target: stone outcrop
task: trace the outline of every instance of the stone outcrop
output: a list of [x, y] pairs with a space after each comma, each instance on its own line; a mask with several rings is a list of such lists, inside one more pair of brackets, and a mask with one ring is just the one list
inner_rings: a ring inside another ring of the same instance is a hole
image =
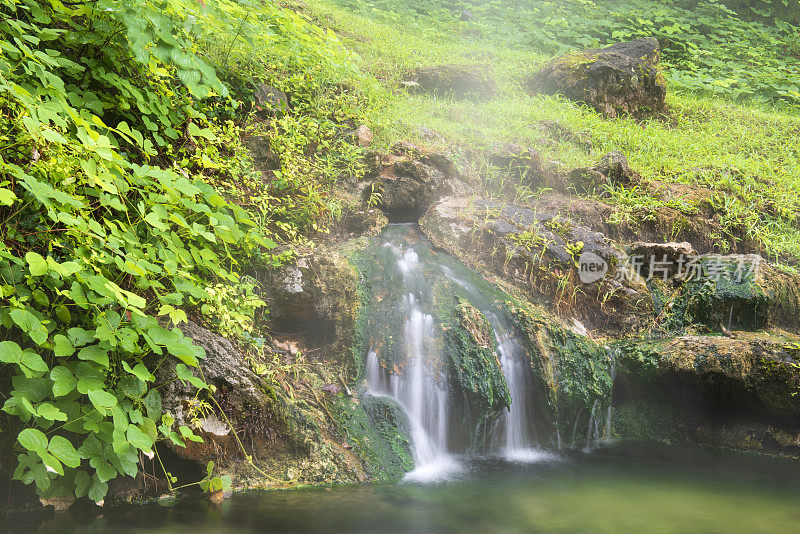
[[[308, 400], [290, 399], [280, 385], [256, 373], [258, 356], [248, 355], [229, 340], [193, 323], [182, 326], [183, 333], [206, 353], [200, 361], [200, 376], [215, 389], [213, 404], [205, 403], [188, 382], [176, 379], [174, 362], [163, 365], [158, 372], [158, 380], [167, 384], [162, 390], [162, 410], [175, 418], [177, 424], [187, 425], [204, 440], [200, 442], [185, 440], [185, 447], [168, 442], [166, 446], [187, 465], [194, 464], [199, 473], [209, 461], [213, 460], [222, 473], [231, 474], [236, 487], [267, 487], [303, 483], [359, 482], [371, 479], [385, 480], [399, 477], [407, 470], [410, 457], [408, 450], [407, 424], [396, 406], [382, 406], [383, 400], [368, 400], [369, 409], [357, 398], [342, 392], [325, 393], [324, 382], [335, 378], [331, 368], [320, 371], [320, 376], [294, 395]], [[361, 428], [369, 421], [370, 433]], [[285, 354], [291, 360], [297, 356]]]
[[698, 443], [730, 448], [796, 455], [800, 454], [800, 400], [796, 394], [800, 386], [800, 338], [779, 333], [753, 332], [736, 332], [735, 340], [725, 336], [682, 336], [666, 341], [631, 341], [621, 345], [615, 389], [614, 428], [617, 437], [666, 441], [673, 443]]
[[[448, 197], [431, 208], [420, 222], [424, 232], [437, 245], [484, 274], [498, 278], [518, 288], [534, 300], [545, 298], [554, 304], [561, 313], [573, 315], [592, 328], [604, 328], [619, 332], [639, 329], [652, 317], [652, 304], [647, 288], [641, 279], [619, 279], [615, 268], [627, 256], [620, 246], [610, 241], [602, 234], [562, 218], [554, 211], [539, 211], [478, 198]], [[585, 253], [608, 266], [608, 274], [593, 283], [582, 283], [580, 276], [580, 259]]]
[[583, 51], [556, 58], [548, 62], [528, 80], [529, 91], [550, 94], [560, 94], [571, 100], [589, 105], [608, 117], [627, 115], [638, 117], [665, 113], [666, 82], [660, 68], [660, 48], [656, 38], [644, 38], [629, 42], [619, 43], [606, 48]]
[[373, 154], [369, 163], [371, 168], [360, 187], [362, 199], [367, 202], [374, 197], [378, 207], [389, 215], [390, 219], [413, 220], [421, 215], [441, 197], [451, 193], [457, 185], [459, 174], [455, 164], [446, 156], [442, 154], [424, 152], [416, 146], [405, 143], [394, 146], [391, 154]]

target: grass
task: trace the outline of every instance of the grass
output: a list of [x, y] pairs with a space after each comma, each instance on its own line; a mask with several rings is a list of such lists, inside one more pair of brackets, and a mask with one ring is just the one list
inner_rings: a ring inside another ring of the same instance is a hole
[[[436, 23], [431, 19], [393, 16], [384, 12], [377, 15], [344, 7], [333, 0], [309, 0], [305, 7], [320, 24], [333, 28], [347, 48], [357, 53], [361, 69], [375, 76], [383, 84], [365, 113], [367, 123], [374, 131], [379, 149], [401, 140], [409, 140], [436, 150], [456, 147], [487, 148], [506, 141], [537, 149], [546, 160], [567, 168], [587, 166], [611, 150], [621, 150], [646, 181], [683, 184], [713, 189], [712, 201], [723, 226], [743, 226], [763, 247], [763, 254], [794, 265], [800, 260], [800, 232], [797, 218], [800, 208], [800, 116], [797, 109], [784, 104], [740, 103], [724, 98], [689, 93], [671, 85], [668, 100], [674, 119], [666, 122], [658, 120], [605, 119], [592, 110], [556, 97], [527, 95], [521, 86], [524, 79], [551, 56], [541, 50], [509, 46], [505, 41], [487, 36], [472, 36], [459, 26]], [[418, 67], [449, 63], [484, 63], [494, 71], [500, 90], [499, 97], [485, 101], [461, 101], [421, 94], [408, 94], [398, 86]], [[604, 200], [616, 205], [629, 217], [639, 209], [670, 205], [690, 214], [697, 212], [700, 198], [663, 198], [651, 188], [605, 191]], [[555, 121], [592, 145], [555, 139], [543, 132], [542, 122]], [[422, 126], [442, 135], [439, 141], [421, 136]], [[515, 194], [516, 201], [533, 195]]]

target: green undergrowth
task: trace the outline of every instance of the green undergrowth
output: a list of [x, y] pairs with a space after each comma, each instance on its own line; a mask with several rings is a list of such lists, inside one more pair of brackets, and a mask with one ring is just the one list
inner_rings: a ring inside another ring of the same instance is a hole
[[[384, 90], [364, 114], [380, 149], [405, 139], [435, 150], [488, 149], [506, 141], [537, 150], [548, 167], [567, 170], [593, 164], [611, 150], [621, 150], [644, 180], [635, 187], [606, 188], [594, 194], [617, 207], [616, 221], [645, 220], [661, 207], [675, 208], [690, 217], [712, 210], [724, 231], [718, 238], [729, 243], [742, 234], [761, 246], [762, 253], [792, 264], [800, 259], [800, 235], [796, 215], [800, 209], [800, 146], [797, 142], [800, 120], [795, 100], [769, 91], [788, 82], [796, 85], [798, 63], [791, 44], [797, 32], [781, 33], [780, 44], [767, 46], [780, 30], [754, 15], [714, 14], [721, 27], [710, 26], [704, 30], [712, 44], [694, 43], [704, 51], [693, 53], [688, 34], [704, 20], [702, 13], [689, 14], [662, 2], [637, 2], [633, 14], [603, 2], [562, 2], [527, 26], [516, 26], [553, 3], [529, 6], [500, 2], [487, 3], [478, 9], [466, 3], [435, 13], [443, 4], [356, 2], [344, 0], [312, 0], [305, 8], [318, 22], [336, 31], [348, 48], [359, 54], [361, 67], [381, 80]], [[605, 119], [594, 111], [557, 97], [526, 95], [523, 82], [544, 62], [559, 52], [627, 39], [645, 33], [659, 36], [666, 31], [673, 18], [681, 28], [668, 39], [672, 47], [687, 46], [683, 57], [708, 63], [699, 72], [687, 70], [665, 52], [669, 89], [667, 101], [672, 117], [668, 120]], [[454, 63], [480, 63], [493, 72], [501, 92], [497, 98], [479, 101], [407, 93], [398, 86], [420, 67]], [[519, 203], [532, 202], [542, 194], [535, 184], [525, 185], [505, 170], [479, 159], [461, 165], [467, 174], [480, 174], [473, 191]], [[724, 86], [732, 68], [747, 78], [736, 87], [767, 91], [759, 96], [698, 88], [677, 79], [686, 76], [699, 83], [708, 76], [712, 86]], [[480, 26], [492, 25], [493, 31], [477, 31], [457, 18], [464, 7], [473, 11]], [[711, 189], [711, 195], [665, 191], [664, 183]], [[530, 36], [537, 31], [551, 32], [559, 47], [548, 46]], [[788, 81], [774, 81], [766, 68], [776, 68]], [[419, 131], [423, 126], [441, 135], [437, 140]], [[604, 17], [611, 19], [618, 34], [606, 30]], [[509, 26], [516, 42], [499, 30]], [[773, 36], [765, 40], [758, 37], [763, 30]], [[590, 35], [602, 27], [602, 39]], [[584, 42], [575, 39], [584, 33], [591, 36]], [[592, 10], [593, 16], [579, 15], [584, 10]], [[721, 41], [734, 43], [731, 51]]]
[[[203, 405], [214, 406], [213, 389], [202, 378], [203, 350], [182, 334], [179, 325], [192, 319], [254, 350], [263, 350], [267, 312], [258, 282], [247, 274], [279, 266], [336, 218], [338, 207], [330, 192], [340, 174], [358, 174], [360, 153], [342, 134], [358, 115], [363, 96], [351, 89], [358, 76], [335, 38], [292, 11], [265, 4], [256, 6], [225, 0], [201, 3], [186, 0], [77, 2], [0, 0], [0, 339], [0, 389], [4, 443], [13, 442], [13, 478], [34, 486], [43, 498], [85, 497], [102, 502], [114, 477], [135, 477], [150, 459], [173, 491], [193, 483], [212, 493], [231, 483], [210, 471], [202, 481], [177, 481], [160, 461], [158, 443], [170, 442], [179, 447], [202, 439], [163, 411], [156, 370], [177, 360], [175, 379], [193, 384]], [[290, 109], [256, 109], [251, 102], [254, 84], [269, 82], [290, 93]], [[254, 135], [263, 136], [272, 155], [267, 169], [254, 168], [243, 142]]]

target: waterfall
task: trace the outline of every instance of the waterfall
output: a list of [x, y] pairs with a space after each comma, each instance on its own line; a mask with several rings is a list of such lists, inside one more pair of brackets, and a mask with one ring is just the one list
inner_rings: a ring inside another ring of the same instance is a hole
[[[495, 311], [488, 309], [480, 309], [493, 329], [498, 348], [500, 362], [512, 400], [509, 410], [503, 413], [495, 429], [494, 451], [511, 460], [518, 461], [537, 461], [550, 455], [533, 447], [535, 440], [532, 427], [533, 417], [530, 409], [531, 403], [531, 386], [526, 379], [526, 370], [527, 364], [525, 352], [517, 337], [516, 333], [510, 323], [499, 316]], [[479, 289], [454, 275], [451, 269], [444, 265], [440, 268], [449, 279], [463, 288], [470, 294], [476, 296], [481, 294]]]
[[[415, 468], [405, 479], [424, 482], [446, 479], [461, 468], [454, 455], [477, 445], [465, 443], [466, 434], [481, 435], [477, 449], [515, 461], [537, 461], [553, 456], [535, 448], [537, 441], [534, 430], [533, 411], [534, 398], [526, 349], [519, 339], [508, 311], [500, 304], [503, 296], [481, 288], [479, 278], [445, 256], [437, 254], [412, 226], [390, 225], [389, 240], [372, 255], [377, 265], [382, 269], [372, 282], [379, 289], [376, 304], [386, 322], [375, 321], [373, 333], [378, 342], [366, 352], [364, 370], [369, 392], [374, 395], [389, 395], [403, 407], [409, 419]], [[442, 349], [442, 329], [434, 312], [436, 299], [447, 299], [447, 293], [442, 294], [442, 287], [459, 286], [458, 293], [484, 316], [494, 332], [498, 360], [512, 399], [510, 408], [497, 415], [497, 419], [483, 419], [476, 424], [489, 425], [475, 430], [453, 426], [470, 419], [469, 414], [454, 412], [454, 406], [463, 406], [450, 388], [452, 378], [448, 374], [448, 356]]]
[[405, 477], [409, 480], [432, 481], [445, 478], [459, 467], [447, 447], [448, 433], [449, 396], [435, 361], [434, 330], [433, 316], [424, 312], [415, 291], [420, 292], [426, 290], [421, 270], [422, 266], [416, 253], [411, 247], [404, 249], [387, 242], [384, 247], [390, 248], [397, 258], [397, 267], [403, 278], [404, 293], [400, 305], [404, 313], [403, 340], [402, 347], [405, 354], [406, 367], [402, 374], [390, 374], [388, 389], [375, 352], [371, 349], [368, 354], [365, 369], [369, 389], [372, 394], [389, 394], [403, 406], [409, 418], [415, 463], [415, 469]]

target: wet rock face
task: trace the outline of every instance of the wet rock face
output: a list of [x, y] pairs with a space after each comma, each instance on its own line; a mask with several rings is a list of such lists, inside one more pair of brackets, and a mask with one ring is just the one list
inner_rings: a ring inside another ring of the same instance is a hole
[[[227, 339], [193, 323], [182, 326], [183, 334], [204, 350], [206, 356], [199, 361], [203, 379], [216, 389], [211, 409], [196, 411], [198, 398], [194, 386], [176, 378], [175, 362], [163, 364], [158, 371], [158, 380], [166, 385], [161, 389], [163, 411], [171, 413], [179, 425], [186, 425], [203, 438], [203, 443], [186, 440], [186, 448], [168, 442], [167, 446], [183, 465], [194, 465], [200, 472], [210, 459], [240, 487], [262, 487], [283, 480], [292, 483], [348, 483], [397, 478], [412, 467], [406, 420], [397, 406], [382, 399], [363, 402], [338, 390], [327, 394], [323, 379], [306, 386], [320, 391], [309, 402], [290, 401], [279, 386], [264, 379], [252, 370], [249, 356]], [[324, 367], [319, 372], [331, 379], [331, 367]], [[245, 458], [245, 454], [251, 457], [255, 467]]]
[[637, 117], [662, 114], [665, 110], [666, 83], [660, 68], [660, 48], [656, 38], [645, 38], [629, 42], [619, 43], [606, 48], [589, 50], [564, 56], [551, 60], [528, 80], [529, 90], [534, 93], [561, 94], [571, 100], [592, 106], [599, 112], [609, 117], [628, 115]]
[[355, 401], [351, 401], [339, 394], [330, 401], [331, 411], [339, 423], [339, 427], [346, 444], [354, 450], [364, 461], [365, 473], [370, 480], [398, 480], [407, 472], [413, 469], [414, 463], [410, 435], [410, 424], [402, 407], [388, 396], [376, 396], [365, 394]]
[[551, 426], [566, 440], [563, 444], [569, 446], [583, 446], [575, 441], [574, 428], [587, 429], [592, 411], [597, 418], [609, 404], [612, 390], [611, 361], [607, 350], [584, 335], [538, 308], [513, 306], [511, 310], [518, 331], [528, 351], [532, 373], [535, 382], [534, 390], [541, 393], [537, 395], [537, 425], [544, 427], [539, 430], [540, 435], [553, 435], [547, 427]]
[[413, 80], [419, 90], [461, 99], [470, 98], [488, 99], [493, 97], [497, 94], [498, 90], [490, 65], [479, 64], [471, 65], [442, 65], [424, 68], [418, 70]]
[[512, 400], [498, 357], [498, 349], [494, 331], [482, 313], [464, 301], [460, 301], [454, 309], [454, 319], [446, 333], [446, 339], [454, 381], [454, 387], [460, 396], [465, 397], [469, 405], [468, 412], [488, 417], [502, 409], [510, 406]]

